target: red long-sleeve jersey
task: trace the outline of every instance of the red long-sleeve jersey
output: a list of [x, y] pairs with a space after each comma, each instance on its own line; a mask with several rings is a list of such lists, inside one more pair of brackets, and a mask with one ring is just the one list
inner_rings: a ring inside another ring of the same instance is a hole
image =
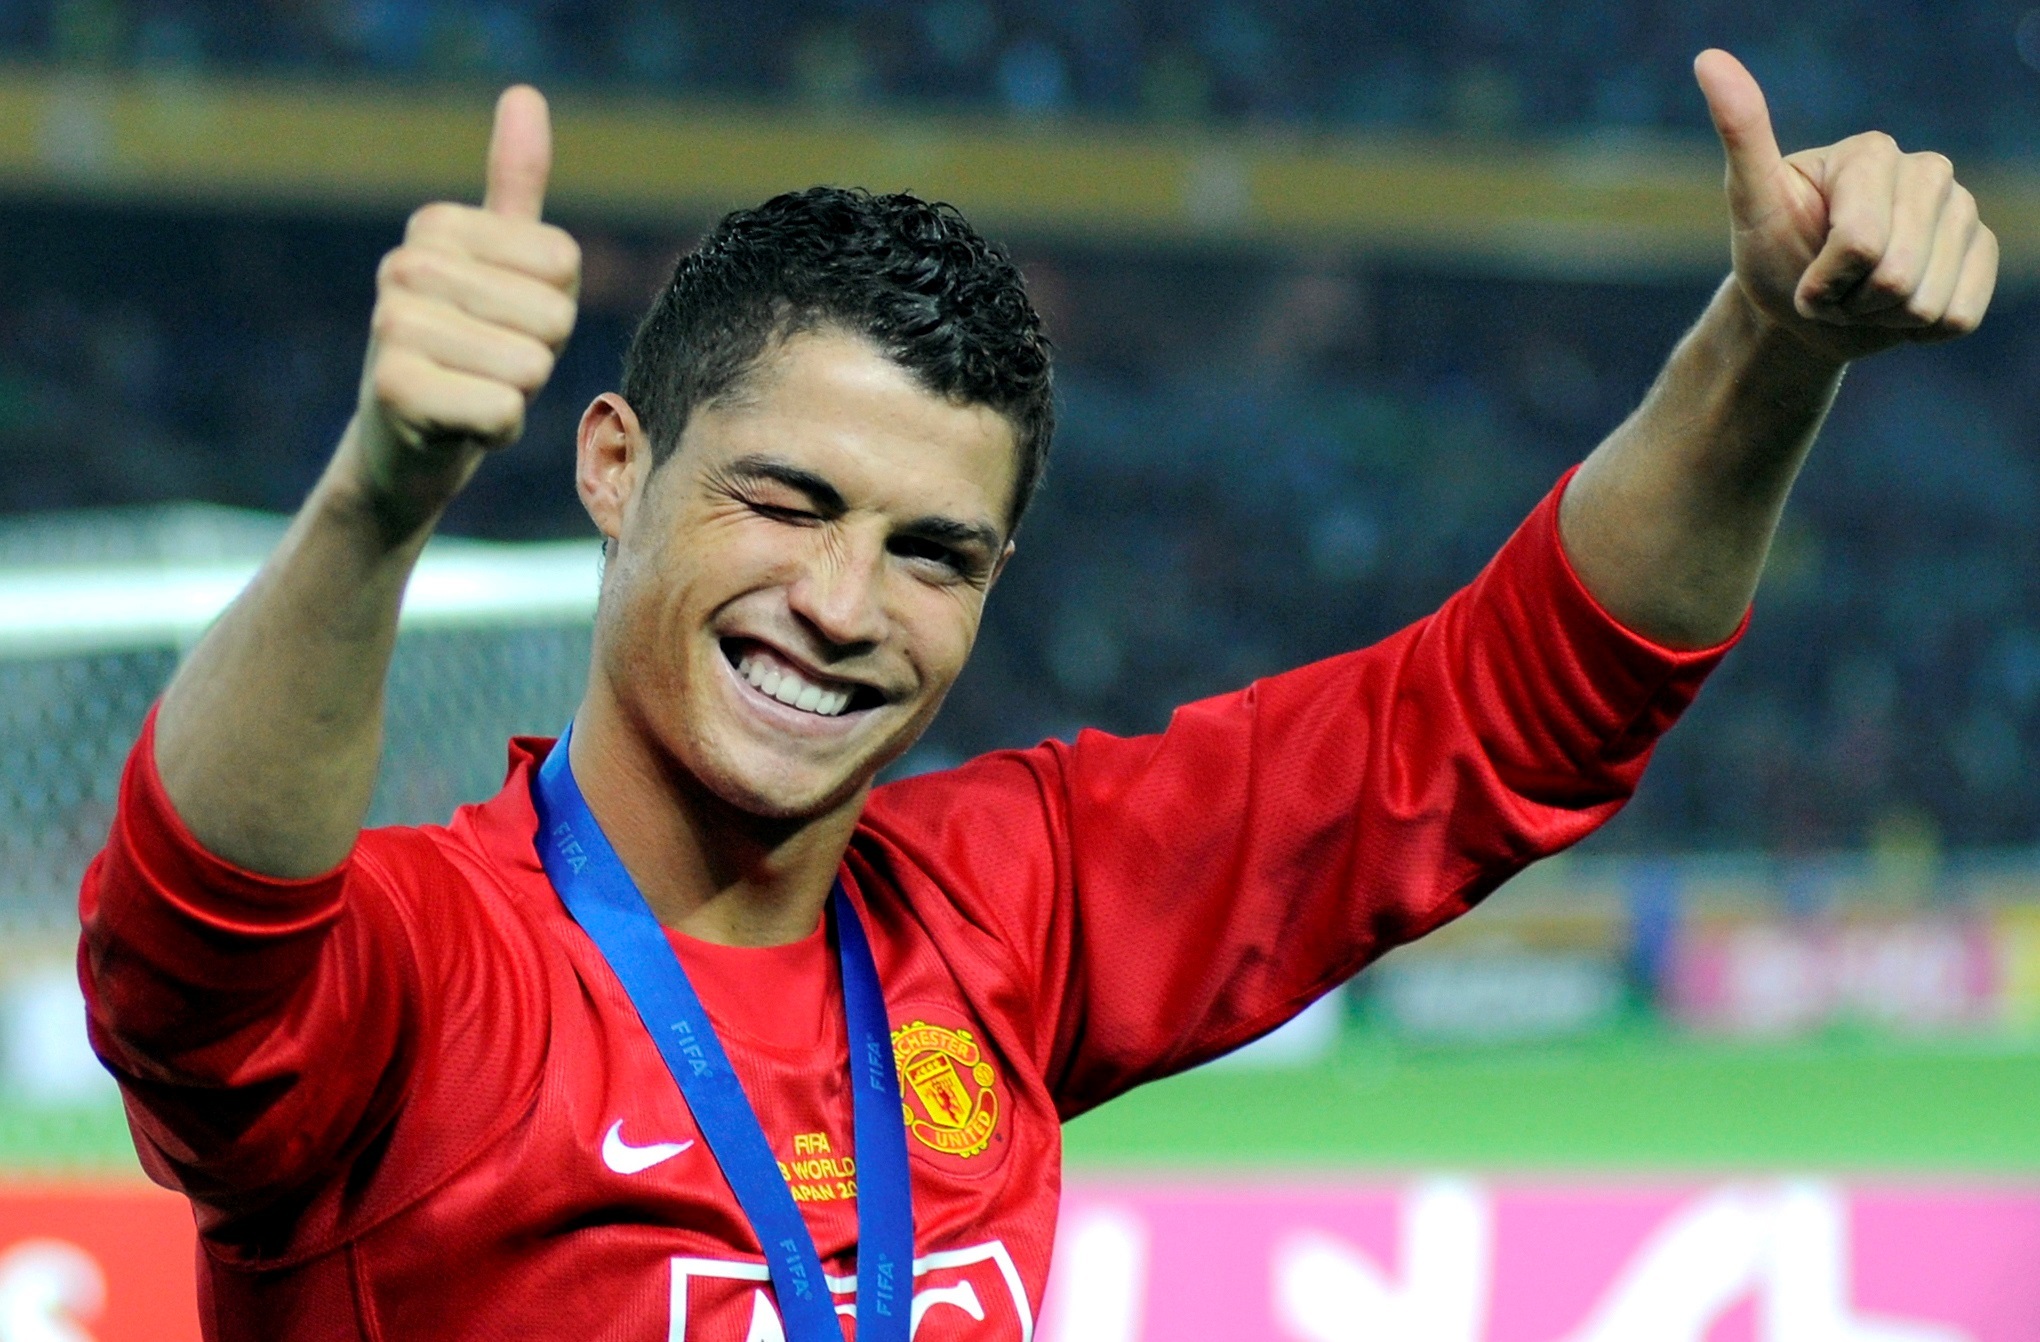
[[[868, 927], [891, 1017], [909, 1129], [917, 1229], [913, 1316], [921, 1342], [1031, 1339], [1049, 1262], [1059, 1189], [1060, 1121], [1145, 1081], [1198, 1064], [1275, 1027], [1385, 950], [1463, 912], [1523, 864], [1572, 843], [1613, 814], [1721, 651], [1670, 652], [1622, 628], [1581, 587], [1558, 545], [1554, 492], [1479, 577], [1432, 616], [1377, 645], [1180, 709], [1161, 735], [1123, 739], [1090, 732], [877, 789], [850, 845], [842, 876]], [[128, 765], [113, 835], [83, 882], [81, 967], [95, 1047], [120, 1081], [145, 1169], [196, 1205], [203, 1331], [220, 1342], [572, 1338], [678, 1342], [782, 1336], [759, 1247], [625, 993], [543, 876], [528, 783], [547, 743], [515, 741], [504, 790], [439, 827], [369, 830], [337, 871], [301, 882], [268, 879], [225, 864], [195, 843], [163, 794], [147, 728]], [[843, 1315], [854, 1318], [856, 1178], [839, 982], [826, 928], [794, 946], [744, 951], [674, 937], [808, 1220]]]

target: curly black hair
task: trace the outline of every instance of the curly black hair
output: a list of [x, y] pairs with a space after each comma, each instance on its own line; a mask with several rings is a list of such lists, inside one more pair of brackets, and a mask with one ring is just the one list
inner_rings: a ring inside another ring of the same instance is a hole
[[979, 235], [954, 207], [902, 193], [877, 195], [861, 189], [817, 187], [776, 196], [758, 207], [731, 212], [686, 256], [637, 329], [624, 361], [623, 393], [639, 416], [659, 464], [673, 454], [692, 411], [731, 393], [773, 343], [800, 332], [831, 325], [865, 337], [934, 393], [999, 411], [1017, 431], [1019, 468], [1008, 520], [1014, 530], [1040, 483], [1054, 426], [1050, 345], [1008, 252]]

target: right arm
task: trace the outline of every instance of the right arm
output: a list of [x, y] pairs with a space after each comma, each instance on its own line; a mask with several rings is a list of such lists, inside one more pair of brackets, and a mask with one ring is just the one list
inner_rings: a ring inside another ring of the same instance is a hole
[[[353, 850], [372, 795], [381, 740], [383, 691], [405, 582], [438, 516], [488, 451], [513, 441], [573, 322], [578, 259], [571, 238], [538, 220], [550, 148], [543, 100], [521, 88], [499, 103], [485, 207], [425, 206], [382, 266], [359, 406], [330, 464], [274, 555], [181, 667], [129, 759], [109, 840], [82, 882], [80, 968], [94, 1047], [121, 1083], [144, 1167], [201, 1203], [205, 1225], [328, 1174], [387, 1124], [413, 1080], [409, 1063], [421, 1034], [447, 1035], [446, 1001], [417, 985], [436, 965], [474, 963], [493, 934], [483, 918], [420, 919], [420, 890], [455, 880], [430, 845], [393, 835], [413, 853], [395, 865]], [[447, 944], [422, 957], [412, 943], [422, 935]]]
[[533, 90], [507, 91], [498, 107], [485, 206], [429, 205], [412, 216], [404, 243], [383, 261], [359, 404], [337, 451], [279, 548], [179, 669], [161, 703], [155, 726], [155, 758], [168, 798], [191, 833], [209, 852], [250, 871], [281, 878], [307, 877], [333, 868], [349, 854], [371, 801], [380, 756], [384, 690], [404, 587], [437, 519], [488, 451], [516, 441], [530, 400], [545, 383], [574, 319], [579, 255], [570, 236], [538, 219], [551, 155], [545, 103]]

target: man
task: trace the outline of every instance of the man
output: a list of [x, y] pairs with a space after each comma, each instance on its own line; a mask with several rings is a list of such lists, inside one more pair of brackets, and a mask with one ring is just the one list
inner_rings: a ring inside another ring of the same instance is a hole
[[1993, 289], [1997, 245], [1945, 161], [1870, 135], [1782, 159], [1756, 84], [1730, 56], [1710, 51], [1696, 67], [1727, 152], [1735, 269], [1640, 409], [1557, 488], [1475, 582], [1430, 618], [1379, 645], [1182, 709], [1161, 737], [1049, 743], [874, 791], [872, 778], [923, 731], [963, 664], [1040, 468], [1051, 424], [1046, 348], [1012, 266], [953, 213], [903, 198], [815, 190], [729, 217], [681, 266], [632, 345], [623, 394], [598, 397], [580, 422], [577, 486], [608, 554], [589, 686], [566, 745], [516, 741], [505, 791], [441, 827], [358, 832], [376, 775], [382, 689], [405, 579], [439, 513], [490, 451], [512, 442], [574, 319], [575, 248], [539, 218], [550, 148], [542, 100], [515, 88], [499, 104], [484, 207], [426, 206], [382, 266], [360, 408], [277, 554], [180, 669], [131, 757], [112, 839], [85, 879], [82, 963], [95, 1045], [122, 1083], [145, 1168], [196, 1206], [209, 1338], [819, 1338], [850, 1317], [860, 1338], [1029, 1338], [1039, 1309], [1057, 1209], [1060, 1119], [1269, 1031], [1389, 947], [1461, 913], [1524, 864], [1575, 841], [1614, 812], [1743, 619], [1786, 494], [1849, 359], [1975, 328]]

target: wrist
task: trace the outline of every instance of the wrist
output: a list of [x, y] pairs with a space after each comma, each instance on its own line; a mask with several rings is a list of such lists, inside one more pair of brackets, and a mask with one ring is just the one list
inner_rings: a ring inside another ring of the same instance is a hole
[[334, 506], [373, 523], [391, 545], [400, 546], [432, 528], [473, 473], [484, 454], [479, 448], [436, 450], [410, 447], [397, 441], [373, 417], [373, 411], [362, 410], [350, 420], [321, 486]]
[[1744, 376], [1776, 394], [1798, 386], [1821, 400], [1831, 394], [1850, 361], [1850, 357], [1802, 331], [1802, 323], [1783, 321], [1757, 302], [1733, 273], [1722, 286], [1710, 308], [1711, 324], [1730, 361], [1742, 366]]
[[322, 509], [355, 527], [372, 531], [380, 543], [394, 551], [423, 543], [473, 470], [473, 462], [430, 460], [385, 440], [357, 413], [348, 425], [315, 494]]

